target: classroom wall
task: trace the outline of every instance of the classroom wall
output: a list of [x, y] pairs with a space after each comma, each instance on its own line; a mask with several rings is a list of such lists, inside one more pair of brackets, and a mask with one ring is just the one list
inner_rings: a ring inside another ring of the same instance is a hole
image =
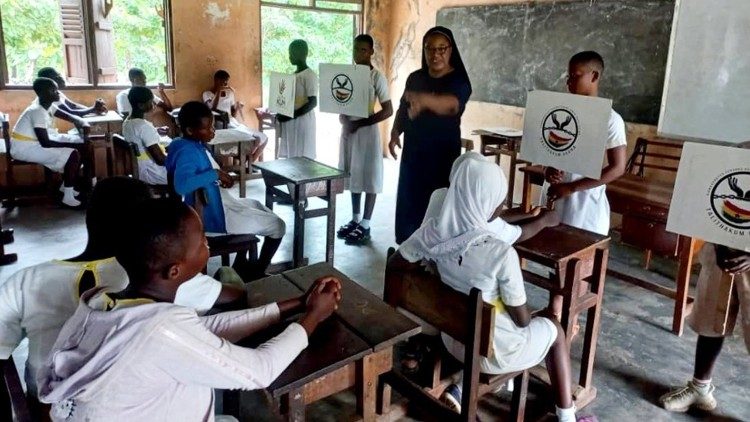
[[[245, 115], [251, 125], [256, 123], [252, 109], [261, 105], [260, 15], [259, 0], [172, 0], [172, 18], [174, 49], [174, 89], [167, 90], [167, 95], [177, 104], [200, 98], [202, 91], [212, 86], [212, 73], [219, 68], [227, 69], [232, 77], [230, 84], [237, 90], [237, 100], [245, 102]], [[32, 90], [0, 90], [0, 111], [11, 114], [11, 125], [35, 96]], [[92, 104], [96, 98], [104, 98], [111, 110], [115, 108], [114, 97], [122, 88], [106, 90], [69, 89], [64, 92], [75, 101], [86, 104]]]
[[[391, 95], [397, 100], [402, 95], [407, 75], [421, 66], [421, 42], [423, 34], [436, 23], [437, 13], [441, 8], [459, 6], [520, 3], [518, 0], [400, 0], [396, 1], [378, 0], [371, 0], [367, 10], [366, 27], [380, 42], [387, 60], [383, 60], [384, 68], [390, 83]], [[462, 120], [462, 135], [467, 138], [474, 139], [478, 148], [478, 137], [471, 135], [471, 131], [482, 127], [503, 126], [522, 128], [524, 108], [470, 101]], [[628, 145], [630, 153], [638, 137], [656, 137], [656, 126], [627, 123]], [[554, 0], [538, 0], [541, 2]], [[515, 191], [520, 194], [520, 188]]]

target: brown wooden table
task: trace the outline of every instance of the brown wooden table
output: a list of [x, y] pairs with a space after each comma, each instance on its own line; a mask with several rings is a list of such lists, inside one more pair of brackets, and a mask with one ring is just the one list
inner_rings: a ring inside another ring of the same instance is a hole
[[[343, 192], [344, 186], [344, 179], [349, 176], [346, 172], [305, 157], [292, 158], [252, 164], [260, 170], [266, 186], [266, 196], [265, 205], [272, 209], [274, 202], [292, 202], [295, 216], [294, 223], [293, 256], [292, 266], [296, 269], [304, 264], [304, 228], [306, 219], [327, 216], [326, 251], [326, 262], [333, 265], [334, 253], [334, 240], [336, 195]], [[317, 197], [326, 201], [327, 207], [307, 211], [307, 198]], [[289, 192], [282, 191], [279, 186], [288, 186]]]
[[507, 136], [484, 130], [476, 130], [471, 133], [480, 136], [480, 154], [487, 156], [496, 156], [496, 164], [500, 165], [501, 158], [504, 154], [510, 158], [510, 170], [508, 176], [508, 194], [506, 198], [506, 207], [513, 208], [514, 191], [516, 175], [516, 167], [519, 165], [528, 165], [529, 162], [517, 159], [519, 153], [522, 136]]
[[[342, 300], [333, 316], [320, 325], [309, 339], [309, 345], [275, 381], [266, 389], [280, 412], [287, 420], [304, 421], [306, 405], [341, 391], [355, 387], [357, 399], [357, 413], [366, 421], [376, 420], [376, 395], [379, 375], [391, 370], [393, 358], [393, 345], [421, 331], [420, 326], [328, 264], [319, 263], [253, 282], [247, 285], [249, 306], [254, 307], [298, 296], [308, 289], [316, 279], [326, 275], [336, 275], [342, 282]], [[264, 336], [250, 340], [250, 345], [260, 343], [268, 337], [268, 333]], [[227, 394], [232, 405], [231, 391]], [[274, 333], [286, 326], [282, 324]]]
[[[224, 170], [228, 171], [235, 174], [239, 187], [239, 194], [240, 198], [245, 198], [247, 190], [246, 182], [249, 180], [260, 178], [260, 174], [252, 174], [252, 164], [249, 158], [249, 152], [253, 143], [257, 141], [255, 138], [249, 135], [245, 138], [227, 137], [223, 137], [220, 129], [216, 131], [217, 136], [208, 144], [217, 160]], [[221, 148], [229, 146], [237, 148], [237, 154], [232, 153], [226, 155], [221, 152]], [[227, 165], [221, 160], [224, 156], [232, 160], [231, 164]]]
[[90, 125], [88, 136], [89, 150], [91, 156], [94, 176], [100, 179], [114, 175], [114, 151], [112, 135], [116, 133], [121, 133], [123, 119], [117, 112], [109, 110], [106, 114], [100, 115], [89, 115], [81, 117]]
[[524, 280], [550, 292], [550, 306], [554, 313], [559, 316], [562, 326], [565, 331], [569, 348], [574, 335], [574, 328], [579, 313], [587, 311], [586, 325], [583, 335], [584, 342], [581, 360], [581, 367], [578, 384], [574, 388], [574, 398], [577, 408], [582, 408], [594, 400], [597, 392], [593, 384], [593, 369], [600, 326], [600, 320], [610, 238], [566, 225], [551, 228], [547, 228], [534, 237], [518, 244], [514, 245], [521, 259], [537, 263], [552, 270], [545, 276], [523, 269]]

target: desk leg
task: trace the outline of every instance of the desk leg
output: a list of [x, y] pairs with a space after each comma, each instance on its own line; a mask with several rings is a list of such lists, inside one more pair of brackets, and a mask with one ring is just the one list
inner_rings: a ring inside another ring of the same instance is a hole
[[531, 204], [531, 184], [530, 177], [526, 174], [524, 174], [523, 184], [522, 203], [522, 207], [526, 213], [530, 212], [532, 207]]
[[294, 269], [303, 266], [304, 254], [304, 245], [305, 223], [304, 212], [305, 214], [305, 199], [302, 194], [304, 191], [304, 186], [300, 185], [294, 185], [294, 212], [295, 218], [294, 222], [293, 255], [293, 261]]
[[514, 196], [514, 192], [516, 176], [516, 169], [517, 159], [515, 151], [514, 153], [508, 154], [510, 158], [510, 165], [508, 181], [508, 194], [506, 200], [506, 204], [509, 209], [513, 207]]
[[679, 336], [682, 336], [684, 320], [687, 315], [687, 303], [693, 255], [696, 243], [695, 238], [684, 236], [680, 236], [679, 245], [679, 252], [680, 250], [678, 273], [676, 281], [676, 292], [672, 332]]
[[246, 191], [247, 173], [246, 169], [249, 169], [252, 163], [248, 162], [250, 161], [247, 156], [247, 151], [245, 146], [246, 142], [238, 142], [238, 156], [240, 164], [239, 167], [239, 194], [240, 198], [246, 198]]
[[304, 390], [300, 388], [291, 391], [282, 397], [281, 404], [281, 411], [282, 415], [286, 421], [301, 422], [305, 420], [305, 399]]
[[586, 389], [593, 387], [593, 370], [600, 324], [601, 311], [608, 258], [608, 249], [597, 249], [595, 256], [594, 266], [590, 284], [591, 292], [597, 295], [596, 305], [588, 309], [581, 363], [581, 372], [579, 380], [579, 385]]
[[[383, 411], [384, 397], [378, 397], [378, 380], [380, 375], [390, 370], [392, 366], [392, 347], [390, 347], [366, 356], [361, 360], [356, 362], [356, 380], [357, 412], [365, 422], [374, 421], [376, 418], [376, 405], [379, 401]], [[389, 396], [386, 401], [391, 401]]]
[[274, 202], [273, 194], [271, 190], [271, 186], [269, 186], [266, 182], [265, 201], [265, 206], [269, 208], [271, 210], [273, 210], [273, 206]]
[[580, 294], [580, 274], [581, 262], [577, 259], [573, 259], [568, 262], [564, 277], [565, 281], [564, 290], [562, 295], [561, 321], [561, 325], [565, 332], [568, 346], [569, 348], [576, 333], [577, 317], [579, 313], [571, 312], [577, 305], [577, 299]]
[[326, 262], [332, 266], [334, 263], [334, 248], [335, 242], [334, 238], [335, 220], [336, 196], [332, 191], [332, 180], [328, 180], [326, 188], [327, 200], [327, 221], [326, 244]]

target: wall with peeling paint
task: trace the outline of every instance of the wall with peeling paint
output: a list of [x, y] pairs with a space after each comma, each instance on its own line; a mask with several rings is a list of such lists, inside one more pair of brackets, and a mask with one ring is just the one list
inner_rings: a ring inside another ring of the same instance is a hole
[[[261, 99], [260, 14], [259, 0], [172, 0], [172, 18], [174, 53], [175, 88], [166, 92], [176, 104], [200, 98], [202, 91], [211, 86], [213, 72], [221, 68], [225, 69], [232, 75], [231, 84], [237, 91], [237, 98], [246, 104], [246, 119], [253, 125], [255, 120], [252, 108], [260, 105]], [[12, 124], [35, 96], [32, 90], [6, 90], [0, 91], [0, 110], [11, 115]], [[72, 100], [90, 105], [97, 98], [105, 98], [110, 108], [115, 109], [114, 98], [120, 89], [108, 90], [88, 90], [70, 89], [65, 92]]]

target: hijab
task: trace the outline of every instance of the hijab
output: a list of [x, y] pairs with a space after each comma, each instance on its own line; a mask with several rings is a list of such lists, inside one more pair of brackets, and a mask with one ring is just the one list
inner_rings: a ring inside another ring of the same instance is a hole
[[475, 242], [488, 238], [498, 238], [489, 228], [488, 221], [494, 212], [504, 199], [507, 193], [507, 181], [500, 167], [493, 163], [469, 154], [464, 154], [465, 158], [457, 166], [451, 178], [451, 184], [440, 212], [436, 217], [430, 218], [408, 239], [402, 244], [399, 250], [404, 257], [412, 262], [424, 259], [435, 261], [456, 260], [461, 261], [461, 257]]
[[449, 63], [458, 77], [465, 81], [469, 88], [469, 93], [471, 93], [471, 83], [454, 37], [452, 31], [446, 27], [436, 26], [427, 31], [424, 36], [422, 42], [422, 55], [421, 59], [422, 67], [422, 71], [427, 72], [428, 70], [428, 65], [425, 56], [425, 45], [428, 37], [435, 34], [439, 34], [442, 35], [448, 39], [451, 46], [451, 55]]

